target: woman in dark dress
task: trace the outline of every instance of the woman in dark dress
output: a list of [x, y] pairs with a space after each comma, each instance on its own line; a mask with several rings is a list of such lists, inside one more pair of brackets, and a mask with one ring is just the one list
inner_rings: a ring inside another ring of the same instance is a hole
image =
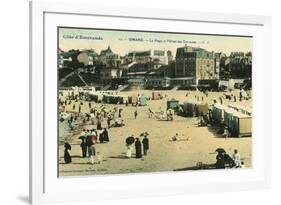
[[101, 130], [102, 129], [101, 122], [102, 121], [98, 120], [97, 125], [97, 130]]
[[142, 146], [140, 141], [139, 138], [136, 138], [135, 144], [136, 154], [136, 158], [141, 158], [142, 156]]
[[104, 131], [102, 131], [101, 133], [100, 131], [99, 138], [99, 142], [102, 143], [104, 142]]
[[109, 142], [109, 138], [107, 129], [105, 128], [104, 127], [103, 136], [103, 141], [105, 142]]
[[224, 169], [225, 167], [224, 157], [224, 153], [218, 153], [216, 157], [217, 162], [216, 163], [215, 165], [216, 169]]
[[69, 150], [71, 150], [71, 145], [70, 144], [66, 142], [64, 146], [65, 147], [64, 154], [64, 160], [66, 164], [68, 164], [72, 162], [72, 159], [68, 151]]
[[82, 156], [83, 158], [87, 157], [87, 148], [86, 137], [85, 136], [81, 136], [80, 138], [82, 141], [80, 145], [82, 152]]
[[92, 145], [94, 144], [92, 140], [92, 136], [90, 135], [89, 134], [86, 138], [86, 144], [88, 152], [88, 155], [90, 158], [91, 154], [91, 150], [90, 150]]
[[149, 138], [148, 140], [147, 135], [145, 135], [143, 141], [142, 139], [143, 149], [144, 155], [147, 155], [147, 152], [149, 148]]

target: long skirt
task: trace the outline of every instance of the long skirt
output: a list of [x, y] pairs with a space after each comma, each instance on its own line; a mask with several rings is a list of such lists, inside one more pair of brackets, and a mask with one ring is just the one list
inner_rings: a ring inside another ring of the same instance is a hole
[[66, 164], [68, 164], [72, 162], [72, 159], [68, 151], [65, 151], [64, 154], [64, 159]]
[[131, 158], [132, 154], [132, 150], [131, 146], [127, 146], [127, 150], [126, 155], [128, 158]]

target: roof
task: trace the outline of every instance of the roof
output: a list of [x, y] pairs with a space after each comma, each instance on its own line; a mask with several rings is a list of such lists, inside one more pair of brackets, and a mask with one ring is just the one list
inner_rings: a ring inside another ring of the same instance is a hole
[[214, 104], [215, 109], [216, 108], [225, 110], [229, 108], [224, 105], [216, 103], [217, 104]]
[[233, 117], [242, 118], [251, 118], [251, 116], [238, 112], [234, 112], [236, 113], [233, 113]]
[[214, 53], [212, 52], [210, 52], [204, 49], [196, 47], [185, 46], [183, 47], [177, 48], [176, 54], [176, 58], [185, 57], [192, 57], [190, 56], [196, 57], [194, 56], [199, 57], [214, 58]]
[[174, 98], [171, 99], [166, 101], [171, 102], [179, 102], [179, 100], [177, 100]]
[[237, 111], [231, 108], [226, 108], [224, 111], [227, 113], [236, 113]]
[[103, 55], [106, 53], [113, 53], [109, 45], [108, 48], [103, 50], [102, 50], [100, 54]]
[[125, 75], [137, 75], [146, 74], [148, 72], [144, 71], [142, 72], [130, 72]]
[[130, 57], [135, 55], [136, 56], [150, 56], [151, 55], [151, 51], [149, 50], [145, 51], [132, 51], [128, 53], [128, 57], [129, 55]]

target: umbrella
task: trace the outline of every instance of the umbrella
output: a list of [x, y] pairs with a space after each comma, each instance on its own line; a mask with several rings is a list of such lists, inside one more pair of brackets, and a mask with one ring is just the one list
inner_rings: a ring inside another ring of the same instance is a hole
[[71, 150], [71, 145], [70, 144], [66, 142], [64, 146], [65, 148], [66, 149]]
[[218, 148], [214, 151], [216, 152], [221, 153], [226, 153], [226, 151], [222, 148]]
[[83, 135], [79, 137], [78, 138], [78, 139], [83, 140], [85, 139], [85, 136]]
[[131, 137], [127, 137], [126, 140], [126, 144], [130, 145], [134, 143], [135, 139], [133, 136], [129, 136]]

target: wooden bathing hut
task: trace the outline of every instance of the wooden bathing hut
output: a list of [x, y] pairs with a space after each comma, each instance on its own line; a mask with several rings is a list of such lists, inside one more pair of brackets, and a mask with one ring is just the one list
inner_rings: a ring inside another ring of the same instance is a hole
[[189, 117], [195, 117], [196, 113], [196, 106], [197, 102], [195, 101], [185, 101], [183, 104], [183, 110], [185, 115]]
[[225, 109], [224, 112], [224, 124], [230, 129], [231, 129], [232, 123], [233, 114], [237, 112], [236, 110], [229, 108], [227, 109]]
[[163, 98], [162, 94], [160, 92], [154, 91], [152, 93], [152, 100], [159, 100]]
[[232, 136], [240, 137], [247, 136], [251, 136], [252, 134], [252, 117], [238, 112], [237, 112], [235, 113], [234, 113], [231, 121], [230, 132], [234, 135]]
[[173, 98], [167, 101], [167, 110], [170, 109], [177, 110], [179, 106], [179, 101]]
[[138, 97], [134, 95], [135, 96], [130, 96], [129, 99], [129, 103], [133, 105], [137, 105], [138, 103]]
[[204, 115], [207, 115], [208, 113], [208, 104], [206, 103], [198, 103], [198, 105], [197, 103], [195, 107], [197, 115], [201, 113]]
[[147, 104], [147, 98], [143, 95], [142, 94], [139, 98], [139, 105], [142, 106], [146, 106]]
[[220, 104], [216, 103], [213, 107], [212, 113], [213, 117], [214, 120], [219, 123], [223, 122], [224, 118], [224, 111], [229, 108], [225, 106]]

